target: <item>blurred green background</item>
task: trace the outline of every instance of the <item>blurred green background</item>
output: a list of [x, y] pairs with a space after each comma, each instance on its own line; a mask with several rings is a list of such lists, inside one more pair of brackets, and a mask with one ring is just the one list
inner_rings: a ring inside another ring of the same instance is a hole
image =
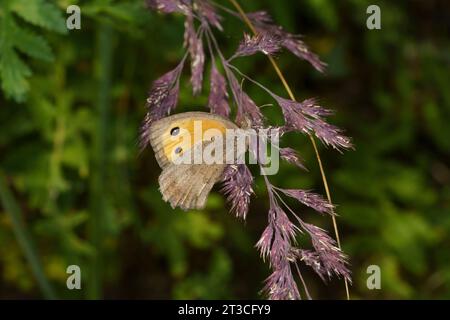
[[[254, 247], [267, 221], [268, 202], [260, 175], [247, 222], [239, 221], [229, 214], [223, 196], [215, 188], [203, 212], [174, 211], [162, 200], [156, 184], [160, 170], [150, 149], [138, 154], [138, 129], [144, 116], [147, 91], [152, 81], [173, 68], [182, 56], [183, 18], [179, 15], [161, 15], [144, 9], [143, 0], [44, 1], [1, 0], [0, 8], [0, 164], [0, 298], [204, 298], [260, 298], [258, 293], [270, 271]], [[247, 11], [265, 9], [289, 31], [305, 35], [305, 40], [329, 65], [326, 76], [316, 72], [311, 66], [286, 52], [276, 58], [298, 98], [319, 97], [322, 105], [336, 110], [337, 114], [330, 121], [345, 129], [354, 140], [356, 150], [341, 154], [321, 146], [321, 152], [330, 183], [333, 200], [338, 206], [340, 232], [344, 251], [349, 255], [354, 279], [351, 296], [357, 299], [441, 299], [450, 298], [450, 12], [447, 1], [427, 0], [393, 1], [332, 0], [273, 1], [240, 1]], [[270, 179], [278, 186], [306, 188], [325, 194], [311, 145], [305, 136], [286, 135], [285, 144], [296, 148], [305, 159], [310, 172], [305, 173], [290, 165], [283, 165], [279, 173]], [[279, 94], [287, 96], [265, 56], [239, 59], [240, 68]], [[314, 299], [345, 298], [343, 281], [335, 279], [326, 285], [305, 266], [306, 280]], [[233, 17], [224, 14], [224, 35], [218, 34], [223, 50], [229, 55], [237, 46], [246, 27]], [[185, 69], [178, 111], [201, 110], [207, 99], [207, 92], [196, 98], [192, 97]], [[66, 7], [77, 3], [81, 8], [81, 30], [65, 30]], [[371, 3], [381, 6], [382, 30], [368, 30], [366, 9]], [[81, 266], [82, 290], [68, 290], [66, 268], [73, 264]], [[382, 290], [367, 290], [368, 265], [380, 265]], [[299, 206], [295, 209], [307, 220], [332, 231], [331, 221]], [[245, 88], [259, 104], [274, 103], [261, 90], [247, 83]], [[277, 123], [281, 118], [280, 111], [268, 106], [263, 112]]]

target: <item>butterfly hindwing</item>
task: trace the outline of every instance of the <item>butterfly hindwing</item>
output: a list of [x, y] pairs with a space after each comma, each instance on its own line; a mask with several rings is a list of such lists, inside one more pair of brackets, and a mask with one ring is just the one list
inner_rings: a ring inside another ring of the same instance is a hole
[[216, 182], [221, 178], [225, 165], [217, 164], [210, 165], [200, 164], [189, 165], [181, 164], [179, 165], [170, 165], [162, 170], [159, 180], [160, 190], [165, 201], [169, 202], [172, 208], [179, 207], [184, 210], [193, 209], [200, 209], [204, 208], [209, 193]]

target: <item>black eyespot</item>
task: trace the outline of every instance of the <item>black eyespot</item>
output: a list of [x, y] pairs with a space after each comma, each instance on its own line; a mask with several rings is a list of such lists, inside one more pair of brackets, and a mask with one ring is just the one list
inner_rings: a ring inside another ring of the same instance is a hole
[[175, 127], [171, 129], [170, 133], [173, 137], [174, 136], [178, 135], [180, 130], [179, 127]]
[[181, 147], [177, 147], [175, 150], [175, 154], [180, 154], [182, 152], [182, 148]]

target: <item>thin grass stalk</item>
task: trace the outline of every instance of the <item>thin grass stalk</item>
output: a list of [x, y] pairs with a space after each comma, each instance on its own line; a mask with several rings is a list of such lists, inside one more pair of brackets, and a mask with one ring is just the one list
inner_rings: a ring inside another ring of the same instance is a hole
[[22, 250], [24, 255], [30, 266], [32, 272], [44, 297], [47, 299], [56, 299], [56, 295], [53, 288], [47, 278], [45, 274], [34, 242], [25, 225], [23, 217], [23, 213], [8, 186], [6, 177], [0, 171], [0, 199], [3, 207], [6, 213], [10, 218], [15, 236]]
[[[313, 136], [309, 135], [310, 140], [313, 147], [318, 164], [327, 198], [328, 202], [332, 204], [331, 194], [329, 189], [328, 182], [322, 162], [320, 154], [315, 140]], [[267, 56], [271, 63], [282, 83], [290, 98], [294, 101], [296, 101], [296, 98], [285, 77], [274, 58], [268, 54]], [[244, 21], [255, 36], [258, 32], [252, 23], [248, 18], [244, 10], [236, 0], [229, 0], [239, 13]], [[332, 219], [336, 241], [338, 245], [339, 249], [341, 249], [340, 237], [337, 223], [335, 215], [333, 213]], [[346, 278], [344, 278], [345, 287], [347, 300], [350, 300], [349, 286]]]
[[[118, 102], [118, 115], [115, 119], [115, 138], [117, 147], [127, 149], [128, 143], [127, 136], [123, 134], [126, 130], [129, 122], [132, 94], [133, 80], [136, 70], [138, 59], [136, 55], [136, 49], [131, 43], [127, 43], [126, 58], [122, 73], [123, 81], [126, 85], [127, 90], [123, 94]], [[131, 214], [131, 218], [138, 231], [137, 231], [140, 236], [146, 231], [143, 223], [133, 200], [133, 193], [130, 172], [130, 168], [128, 158], [124, 161], [117, 161], [114, 165], [114, 176], [117, 176], [117, 181], [116, 185], [121, 187], [114, 190], [115, 196], [118, 200], [118, 205], [129, 211]]]
[[111, 83], [113, 60], [112, 27], [103, 23], [99, 28], [97, 36], [98, 42], [98, 60], [96, 73], [99, 85], [99, 89], [96, 103], [98, 108], [98, 112], [96, 129], [94, 133], [90, 199], [90, 239], [95, 249], [91, 262], [90, 270], [88, 296], [91, 299], [99, 299], [102, 295], [103, 272], [104, 268], [103, 255], [104, 224], [106, 205], [105, 189], [107, 188], [105, 181], [108, 161], [107, 156], [109, 129], [109, 122], [111, 87]]

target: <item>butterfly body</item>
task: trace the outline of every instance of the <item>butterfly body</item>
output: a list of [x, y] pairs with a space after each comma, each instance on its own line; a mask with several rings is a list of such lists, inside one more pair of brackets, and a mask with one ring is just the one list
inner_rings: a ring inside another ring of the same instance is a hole
[[[193, 161], [196, 156], [200, 156], [205, 147], [220, 137], [223, 142], [223, 150], [225, 150], [225, 135], [228, 129], [239, 129], [236, 125], [227, 119], [217, 115], [201, 112], [187, 112], [164, 118], [155, 122], [150, 129], [150, 143], [155, 153], [156, 159], [162, 170], [159, 180], [160, 190], [164, 200], [170, 203], [173, 208], [179, 207], [185, 210], [192, 209], [204, 209], [208, 195], [215, 183], [220, 181], [226, 166], [225, 161], [217, 163], [205, 163], [205, 161]], [[186, 163], [181, 161], [183, 156], [190, 161]]]

